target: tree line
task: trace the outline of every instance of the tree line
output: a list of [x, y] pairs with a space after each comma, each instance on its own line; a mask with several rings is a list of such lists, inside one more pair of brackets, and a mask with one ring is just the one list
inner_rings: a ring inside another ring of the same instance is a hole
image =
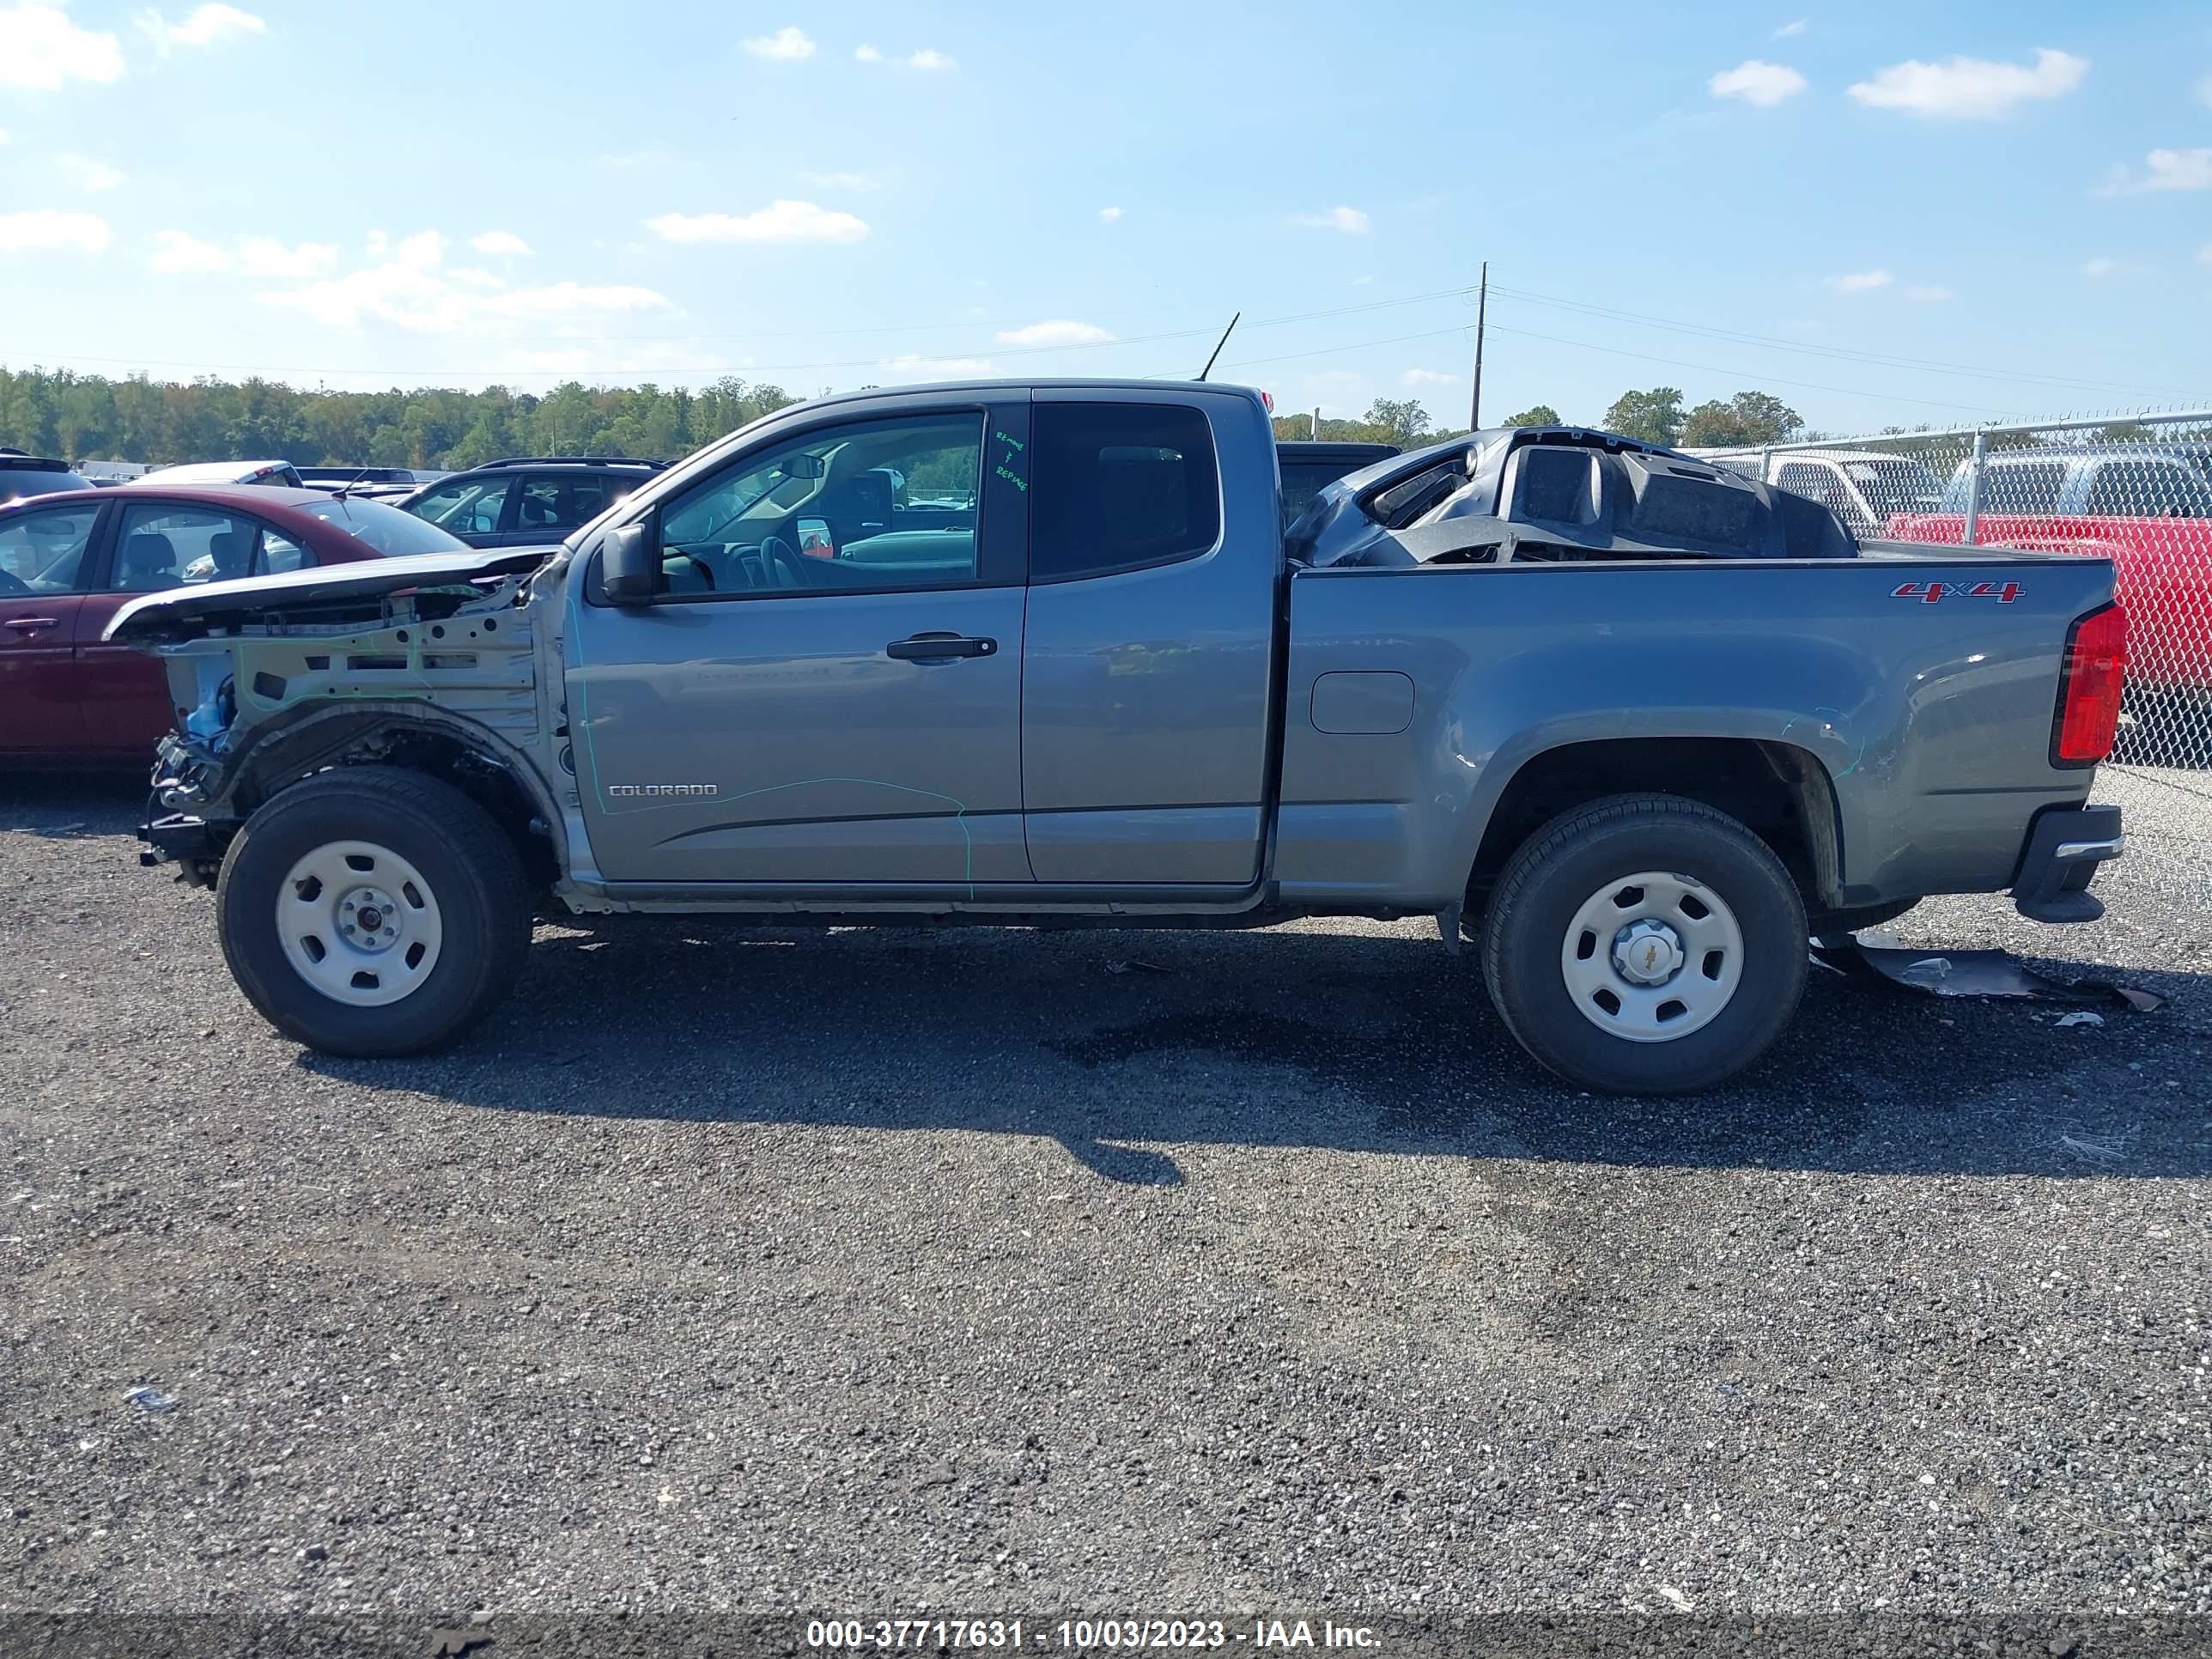
[[[495, 386], [477, 392], [429, 388], [364, 392], [304, 390], [254, 377], [237, 383], [204, 377], [185, 383], [0, 368], [0, 445], [74, 461], [95, 459], [160, 464], [210, 459], [280, 458], [299, 463], [457, 469], [520, 454], [621, 454], [672, 460], [796, 399], [781, 387], [727, 376], [702, 389], [590, 386], [571, 380], [541, 396]], [[1625, 391], [1605, 411], [1597, 424], [1648, 441], [1685, 447], [1751, 447], [1817, 437], [1780, 398], [1752, 390], [1688, 407], [1679, 387]], [[1317, 434], [1309, 414], [1277, 415], [1273, 424], [1279, 440], [1385, 442], [1406, 450], [1464, 435], [1464, 428], [1438, 426], [1418, 400], [1377, 398], [1361, 419], [1322, 418]], [[1562, 424], [1559, 410], [1541, 403], [1504, 418], [1506, 426]], [[2107, 441], [2153, 440], [2161, 432], [2120, 421], [2094, 436]], [[1992, 447], [2035, 441], [2031, 435], [1999, 434]]]
[[[1680, 389], [1663, 386], [1626, 392], [1613, 402], [1597, 424], [1606, 429], [1670, 447], [1747, 447], [1783, 442], [1807, 434], [1799, 414], [1768, 393], [1743, 391], [1725, 400], [1711, 399], [1687, 410]], [[1437, 428], [1418, 400], [1376, 399], [1362, 420], [1322, 418], [1317, 434], [1311, 415], [1276, 416], [1273, 424], [1279, 440], [1386, 442], [1408, 449], [1464, 435], [1464, 428]], [[1563, 424], [1562, 416], [1552, 405], [1540, 404], [1506, 417], [1500, 424], [1510, 427]]]
[[317, 464], [460, 469], [504, 457], [527, 454], [618, 454], [672, 460], [797, 399], [779, 386], [726, 377], [696, 392], [681, 386], [592, 387], [571, 380], [541, 396], [495, 386], [477, 392], [428, 388], [368, 392], [302, 390], [256, 377], [235, 383], [206, 377], [185, 383], [0, 368], [0, 445], [74, 461], [93, 459], [161, 464], [226, 459], [277, 459]]

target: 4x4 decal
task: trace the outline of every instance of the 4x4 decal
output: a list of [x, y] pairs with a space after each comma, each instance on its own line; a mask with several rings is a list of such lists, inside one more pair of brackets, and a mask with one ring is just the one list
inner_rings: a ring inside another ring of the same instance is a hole
[[1972, 584], [1907, 581], [1893, 589], [1892, 598], [1915, 599], [1933, 605], [1948, 597], [1994, 599], [2002, 604], [2010, 604], [2021, 597], [2024, 590], [2019, 583], [1984, 581]]

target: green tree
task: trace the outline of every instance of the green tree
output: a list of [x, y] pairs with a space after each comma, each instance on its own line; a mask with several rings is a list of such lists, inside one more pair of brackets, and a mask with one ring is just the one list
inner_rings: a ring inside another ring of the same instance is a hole
[[1607, 410], [1601, 422], [1604, 428], [1651, 442], [1671, 446], [1678, 441], [1683, 423], [1682, 393], [1679, 388], [1662, 386], [1644, 391], [1630, 391], [1623, 393]]
[[1692, 410], [1681, 424], [1680, 441], [1686, 446], [1720, 447], [1751, 447], [1784, 442], [1803, 427], [1797, 413], [1768, 393], [1744, 390], [1726, 402], [1711, 399]]
[[1395, 444], [1403, 448], [1414, 448], [1429, 441], [1431, 418], [1419, 401], [1376, 398], [1366, 414], [1366, 422], [1384, 435], [1381, 441]]
[[1548, 404], [1539, 404], [1517, 414], [1506, 417], [1504, 425], [1512, 428], [1559, 425], [1563, 423], [1558, 411]]

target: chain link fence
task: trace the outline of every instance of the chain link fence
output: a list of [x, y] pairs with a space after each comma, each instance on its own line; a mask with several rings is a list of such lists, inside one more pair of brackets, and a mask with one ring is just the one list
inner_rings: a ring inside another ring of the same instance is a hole
[[1701, 453], [1708, 459], [1823, 501], [1860, 538], [2109, 556], [2129, 622], [2130, 664], [2123, 729], [2112, 763], [2100, 773], [2100, 795], [2127, 805], [2134, 854], [2196, 889], [2212, 890], [2212, 411], [2057, 420], [1950, 430], [1887, 430], [1875, 435]]

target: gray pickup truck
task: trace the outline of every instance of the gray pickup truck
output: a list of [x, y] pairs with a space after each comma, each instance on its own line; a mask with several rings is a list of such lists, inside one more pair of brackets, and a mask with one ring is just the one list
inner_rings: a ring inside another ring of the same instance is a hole
[[1487, 432], [1380, 464], [1328, 486], [1285, 532], [1269, 418], [1258, 393], [1206, 384], [1052, 381], [865, 392], [781, 410], [659, 475], [559, 547], [391, 560], [149, 596], [123, 611], [108, 632], [166, 657], [179, 727], [161, 747], [149, 854], [216, 890], [222, 949], [245, 994], [283, 1032], [341, 1055], [395, 1055], [444, 1044], [484, 1016], [522, 969], [534, 916], [717, 912], [765, 923], [1253, 927], [1303, 916], [1435, 917], [1449, 949], [1474, 939], [1496, 1008], [1536, 1059], [1584, 1087], [1634, 1093], [1711, 1086], [1766, 1050], [1799, 1002], [1809, 937], [1875, 923], [1930, 893], [2009, 890], [2027, 915], [2058, 922], [2099, 915], [2087, 881], [2121, 848], [2118, 810], [2085, 803], [2117, 716], [2124, 628], [2106, 561], [1964, 549], [1859, 545], [1815, 502], [1631, 440], [1571, 428]]

